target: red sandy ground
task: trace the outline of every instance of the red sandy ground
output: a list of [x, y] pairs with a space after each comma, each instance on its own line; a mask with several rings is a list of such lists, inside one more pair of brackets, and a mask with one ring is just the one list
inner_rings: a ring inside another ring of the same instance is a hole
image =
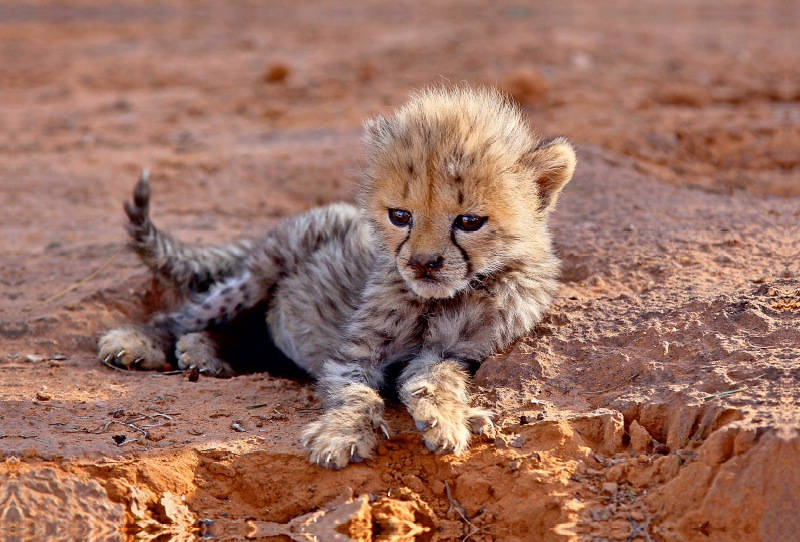
[[[63, 525], [94, 525], [95, 539], [190, 540], [197, 519], [220, 540], [289, 535], [279, 524], [320, 509], [317, 523], [296, 519], [293, 537], [314, 528], [360, 540], [562, 540], [800, 540], [800, 439], [797, 434], [800, 357], [800, 73], [800, 13], [790, 2], [691, 3], [678, 2], [521, 5], [502, 2], [158, 2], [87, 2], [0, 4], [0, 458], [0, 510]], [[100, 333], [169, 304], [127, 251], [89, 282], [55, 301], [28, 309], [100, 268], [125, 242], [122, 207], [142, 167], [152, 169], [155, 222], [186, 240], [207, 242], [258, 236], [287, 215], [330, 201], [351, 198], [362, 155], [361, 120], [399, 105], [419, 86], [458, 81], [501, 87], [523, 104], [532, 124], [544, 135], [566, 135], [577, 144], [580, 164], [553, 218], [553, 232], [564, 263], [562, 291], [544, 324], [509, 350], [486, 361], [475, 377], [476, 401], [500, 413], [498, 440], [478, 441], [464, 458], [429, 454], [403, 409], [389, 409], [393, 435], [370, 461], [333, 473], [308, 464], [297, 438], [301, 429], [320, 414], [311, 383], [256, 373], [227, 380], [115, 371], [100, 364], [94, 350]], [[43, 540], [41, 533], [0, 525], [0, 539]], [[364, 502], [338, 498], [348, 488]]]

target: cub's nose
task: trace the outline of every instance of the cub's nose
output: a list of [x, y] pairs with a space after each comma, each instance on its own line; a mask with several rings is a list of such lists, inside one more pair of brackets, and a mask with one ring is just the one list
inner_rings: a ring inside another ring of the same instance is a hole
[[408, 261], [409, 265], [415, 272], [418, 278], [424, 278], [432, 271], [443, 267], [443, 257], [439, 255], [426, 255], [415, 255]]

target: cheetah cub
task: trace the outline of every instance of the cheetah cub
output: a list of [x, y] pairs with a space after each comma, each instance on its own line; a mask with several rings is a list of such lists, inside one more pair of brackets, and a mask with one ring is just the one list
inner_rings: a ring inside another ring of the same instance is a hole
[[317, 379], [325, 414], [302, 434], [312, 462], [335, 469], [370, 456], [380, 434], [389, 435], [379, 388], [384, 384], [388, 367], [398, 364], [397, 390], [429, 449], [460, 454], [468, 448], [471, 434], [491, 430], [492, 412], [470, 406], [467, 367], [508, 346], [539, 323], [557, 287], [558, 263], [545, 222], [576, 165], [575, 152], [564, 138], [541, 141], [526, 125], [518, 108], [496, 92], [459, 87], [430, 89], [417, 93], [389, 119], [380, 116], [366, 123], [367, 166], [360, 183], [359, 205], [337, 204], [317, 208], [283, 222], [259, 241], [213, 246], [189, 246], [156, 229], [148, 217], [149, 185], [144, 174], [126, 208], [133, 248], [156, 275], [190, 299], [177, 312], [156, 315], [149, 324], [116, 328], [99, 340], [99, 355], [119, 366], [158, 370], [171, 361], [183, 369], [193, 366], [209, 375], [228, 376], [235, 371], [225, 358], [224, 326], [255, 314], [258, 325], [236, 341], [269, 339], [284, 354]]

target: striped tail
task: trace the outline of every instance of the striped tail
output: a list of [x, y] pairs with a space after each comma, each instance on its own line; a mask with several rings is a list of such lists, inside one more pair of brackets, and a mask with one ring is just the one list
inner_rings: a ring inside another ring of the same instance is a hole
[[202, 246], [187, 244], [156, 228], [149, 218], [150, 189], [149, 182], [149, 171], [144, 169], [133, 193], [133, 202], [125, 202], [125, 210], [129, 218], [127, 230], [131, 238], [130, 245], [149, 268], [168, 285], [180, 292], [186, 294], [205, 292], [212, 284], [241, 273], [244, 269], [244, 263], [253, 244], [248, 241], [240, 241], [232, 244]]

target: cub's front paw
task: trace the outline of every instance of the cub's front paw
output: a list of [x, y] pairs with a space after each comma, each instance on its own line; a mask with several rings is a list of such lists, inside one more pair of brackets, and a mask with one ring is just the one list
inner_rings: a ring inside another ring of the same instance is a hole
[[113, 364], [119, 367], [128, 369], [135, 367], [147, 370], [163, 370], [166, 363], [166, 355], [145, 332], [135, 327], [124, 327], [110, 331], [99, 340], [98, 347], [98, 354], [104, 362]]
[[469, 447], [472, 433], [491, 434], [495, 431], [492, 421], [494, 413], [484, 409], [472, 407], [467, 404], [466, 375], [456, 365], [443, 362], [416, 375], [407, 381], [401, 390], [400, 396], [414, 419], [417, 429], [422, 433], [426, 446], [432, 451], [443, 453], [451, 452], [461, 456]]
[[211, 376], [226, 378], [233, 376], [234, 371], [228, 363], [219, 357], [215, 341], [204, 332], [184, 334], [176, 343], [175, 355], [180, 369], [195, 367], [202, 373]]
[[344, 406], [326, 412], [321, 419], [311, 424], [303, 434], [303, 444], [310, 451], [310, 462], [331, 469], [341, 469], [351, 462], [357, 462], [370, 457], [378, 439], [376, 431], [381, 431], [388, 440], [389, 434], [386, 422], [380, 414]]

